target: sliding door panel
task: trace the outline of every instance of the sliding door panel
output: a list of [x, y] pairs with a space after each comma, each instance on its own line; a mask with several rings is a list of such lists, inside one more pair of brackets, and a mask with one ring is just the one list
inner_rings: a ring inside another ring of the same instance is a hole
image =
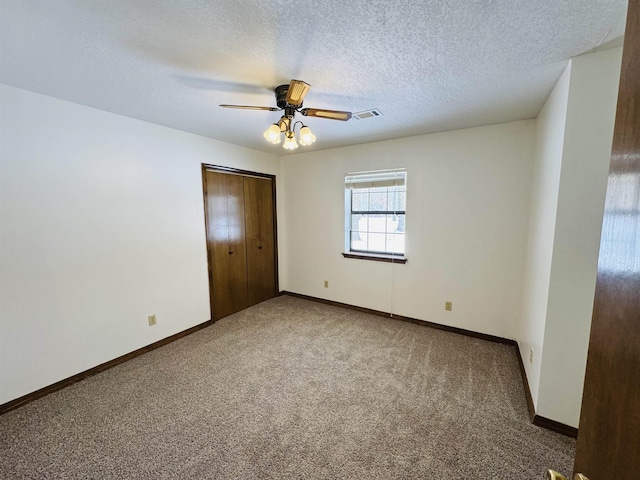
[[207, 207], [207, 224], [208, 228], [207, 237], [209, 254], [212, 309], [213, 321], [241, 310], [248, 306], [247, 287], [247, 270], [244, 208], [244, 198], [243, 177], [235, 175], [206, 171]]
[[251, 177], [244, 177], [245, 218], [246, 230], [247, 260], [248, 300], [249, 305], [254, 305], [275, 296], [276, 290], [274, 222], [273, 180]]

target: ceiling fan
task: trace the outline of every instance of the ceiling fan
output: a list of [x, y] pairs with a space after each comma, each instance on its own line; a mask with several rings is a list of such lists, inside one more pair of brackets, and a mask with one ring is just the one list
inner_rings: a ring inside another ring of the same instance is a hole
[[278, 122], [270, 126], [264, 133], [264, 137], [271, 143], [279, 144], [283, 133], [285, 139], [283, 147], [291, 151], [299, 146], [295, 136], [295, 127], [300, 124], [299, 139], [300, 145], [310, 145], [315, 142], [316, 138], [309, 128], [300, 121], [294, 122], [296, 112], [304, 116], [321, 118], [344, 121], [348, 121], [352, 116], [352, 112], [310, 108], [302, 108], [304, 99], [311, 87], [310, 85], [300, 80], [292, 79], [289, 85], [280, 85], [274, 89], [277, 107], [221, 104], [219, 107], [251, 110], [284, 111], [284, 113]]

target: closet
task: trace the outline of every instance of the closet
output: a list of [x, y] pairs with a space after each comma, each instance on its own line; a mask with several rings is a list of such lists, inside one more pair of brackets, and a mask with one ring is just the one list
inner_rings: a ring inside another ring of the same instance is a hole
[[275, 176], [215, 166], [203, 165], [203, 176], [211, 310], [214, 321], [275, 296], [277, 283], [276, 223], [275, 206]]

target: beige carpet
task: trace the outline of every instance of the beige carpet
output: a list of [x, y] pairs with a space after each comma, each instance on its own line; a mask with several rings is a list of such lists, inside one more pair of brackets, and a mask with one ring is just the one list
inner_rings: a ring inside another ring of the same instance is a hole
[[88, 478], [155, 479], [239, 478], [476, 479], [543, 479], [547, 467], [570, 475], [575, 441], [529, 424], [515, 348], [425, 327], [290, 297], [282, 296], [221, 320], [208, 328], [6, 414], [0, 417], [0, 479]]

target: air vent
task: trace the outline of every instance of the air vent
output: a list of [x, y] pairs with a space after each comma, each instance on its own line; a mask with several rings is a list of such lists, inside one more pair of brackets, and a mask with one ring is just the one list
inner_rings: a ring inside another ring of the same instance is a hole
[[374, 109], [376, 108], [368, 110], [359, 112], [352, 114], [352, 118], [358, 119], [359, 120], [378, 117], [383, 115], [381, 111], [377, 109]]

